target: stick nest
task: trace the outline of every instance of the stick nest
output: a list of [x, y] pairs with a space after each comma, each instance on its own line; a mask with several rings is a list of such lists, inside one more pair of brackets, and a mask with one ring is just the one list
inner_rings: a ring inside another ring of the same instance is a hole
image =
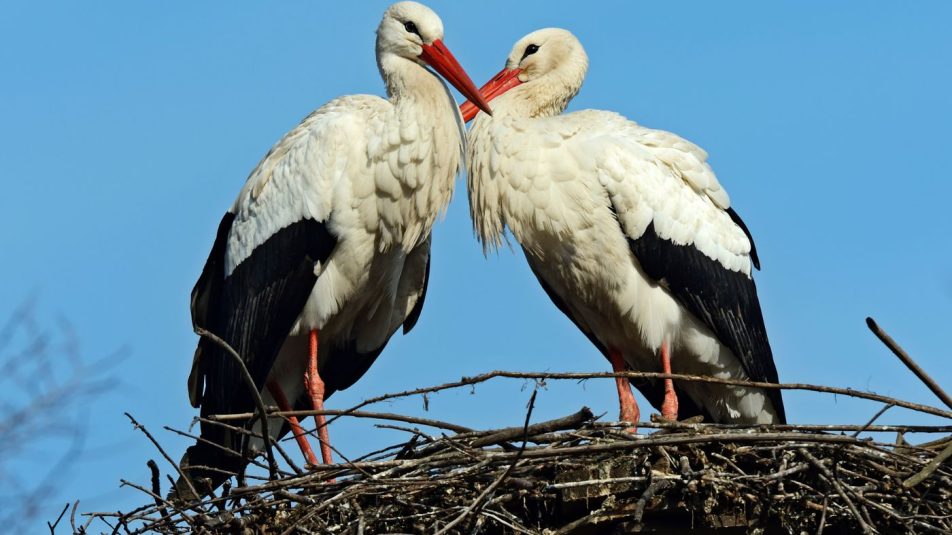
[[[952, 532], [952, 469], [946, 461], [952, 451], [949, 427], [849, 425], [839, 426], [754, 426], [651, 422], [639, 424], [656, 432], [631, 434], [622, 423], [599, 422], [587, 408], [565, 418], [529, 425], [535, 392], [523, 427], [433, 435], [404, 423], [415, 418], [374, 413], [374, 418], [393, 419], [412, 435], [407, 442], [345, 464], [279, 471], [275, 478], [248, 484], [242, 475], [237, 486], [220, 489], [217, 496], [188, 501], [162, 499], [155, 462], [151, 490], [145, 485], [123, 482], [151, 496], [149, 504], [127, 513], [86, 513], [86, 524], [78, 528], [73, 510], [73, 530], [87, 533], [94, 521], [116, 533], [438, 533], [492, 533], [571, 534], [652, 531], [668, 533], [688, 532], [835, 533]], [[946, 438], [913, 447], [902, 438], [906, 432], [942, 433]], [[885, 443], [861, 436], [870, 432], [897, 438]], [[461, 427], [428, 420], [426, 425], [457, 428]]]

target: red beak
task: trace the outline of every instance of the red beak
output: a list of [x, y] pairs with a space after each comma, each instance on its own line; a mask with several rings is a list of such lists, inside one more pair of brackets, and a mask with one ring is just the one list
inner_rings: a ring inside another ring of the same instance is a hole
[[434, 69], [459, 91], [463, 96], [472, 101], [482, 110], [491, 115], [491, 110], [487, 102], [482, 97], [471, 79], [446, 46], [439, 40], [435, 40], [431, 45], [423, 44], [420, 58]]
[[[504, 93], [510, 89], [522, 83], [517, 76], [521, 73], [521, 69], [506, 69], [504, 68], [480, 89], [481, 98], [485, 98], [486, 101], [490, 101], [496, 97]], [[465, 122], [470, 122], [478, 113], [477, 104], [468, 101], [459, 107]], [[479, 105], [479, 109], [485, 110], [485, 107]]]

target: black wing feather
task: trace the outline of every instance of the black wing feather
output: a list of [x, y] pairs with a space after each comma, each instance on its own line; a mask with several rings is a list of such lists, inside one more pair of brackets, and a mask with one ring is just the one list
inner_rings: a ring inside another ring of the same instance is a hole
[[[228, 212], [221, 222], [212, 252], [192, 293], [192, 309], [193, 323], [219, 336], [239, 353], [260, 392], [283, 343], [304, 306], [317, 279], [313, 269], [316, 262], [326, 262], [337, 243], [324, 223], [309, 219], [298, 221], [278, 231], [255, 249], [228, 277], [224, 277], [224, 258], [234, 215]], [[220, 347], [203, 338], [198, 345], [190, 385], [198, 391], [203, 415], [253, 411], [253, 397], [246, 387], [239, 367]], [[234, 472], [243, 466], [242, 460], [204, 442], [199, 442], [187, 451], [183, 464], [202, 465]], [[241, 452], [243, 435], [225, 431], [222, 427], [202, 423], [202, 438]], [[195, 469], [189, 471], [193, 478], [208, 478], [213, 489], [227, 477], [218, 472]]]
[[[227, 278], [224, 274], [226, 245], [234, 215], [229, 213], [222, 220], [212, 252], [192, 293], [192, 322], [222, 338], [240, 355], [260, 391], [282, 346], [317, 280], [314, 269], [315, 262], [325, 262], [337, 243], [324, 224], [312, 219], [304, 219], [281, 229], [256, 248]], [[202, 415], [253, 411], [254, 399], [245, 386], [240, 367], [212, 341], [201, 339], [196, 350], [199, 388], [204, 381], [204, 391], [201, 397]]]
[[[304, 218], [279, 230], [260, 245], [223, 280], [220, 301], [215, 308], [211, 330], [228, 342], [242, 357], [256, 385], [261, 389], [283, 343], [304, 306], [317, 279], [314, 270], [316, 262], [326, 262], [337, 243], [324, 223]], [[210, 373], [206, 373], [205, 402], [209, 409], [230, 412], [241, 412], [253, 409], [253, 401], [246, 389], [237, 387], [243, 383], [237, 364], [219, 354], [219, 358], [209, 359]]]
[[[768, 340], [754, 280], [743, 273], [729, 270], [691, 245], [680, 245], [658, 236], [652, 221], [641, 237], [634, 239], [627, 237], [630, 249], [648, 276], [666, 287], [672, 295], [697, 318], [710, 328], [721, 343], [728, 347], [740, 361], [751, 380], [778, 383], [778, 377]], [[785, 413], [780, 390], [767, 390], [766, 394], [772, 402], [781, 422], [785, 422]]]
[[227, 245], [227, 241], [235, 216], [232, 212], [226, 212], [219, 225], [214, 243], [204, 266], [202, 272], [191, 293], [191, 311], [193, 326], [207, 328], [209, 324], [209, 307], [211, 303], [217, 303], [220, 297], [224, 268], [224, 257]]
[[[610, 362], [610, 357], [606, 346], [597, 339], [594, 334], [581, 326], [565, 302], [547, 282], [533, 264], [530, 256], [526, 254], [528, 264], [540, 285], [556, 307], [570, 320]], [[659, 410], [664, 400], [664, 385], [662, 381], [647, 379], [632, 379], [631, 384], [637, 388], [653, 407]], [[697, 406], [689, 396], [680, 395], [678, 385], [675, 383], [675, 389], [678, 394], [679, 406], [679, 418], [684, 419], [700, 415], [708, 422], [714, 422], [713, 417], [704, 408]]]
[[729, 207], [726, 212], [735, 224], [743, 230], [749, 241], [751, 246], [750, 257], [754, 266], [757, 270], [761, 269], [760, 261], [757, 252], [755, 243], [751, 234], [747, 226], [734, 209]]
[[[214, 243], [200, 276], [191, 293], [191, 312], [193, 329], [202, 328], [208, 330], [212, 328], [211, 314], [220, 307], [224, 268], [224, 257], [227, 245], [227, 241], [235, 216], [232, 212], [226, 212], [219, 225]], [[190, 401], [193, 407], [198, 407], [202, 404], [204, 378], [208, 365], [204, 355], [213, 350], [208, 341], [200, 340], [195, 351], [192, 368], [188, 381], [188, 386]]]

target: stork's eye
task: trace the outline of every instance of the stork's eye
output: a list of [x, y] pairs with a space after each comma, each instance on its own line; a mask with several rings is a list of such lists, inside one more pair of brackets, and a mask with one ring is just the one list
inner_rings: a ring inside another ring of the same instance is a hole
[[417, 35], [420, 36], [420, 34], [417, 27], [414, 22], [410, 21], [406, 21], [404, 25], [406, 31]]
[[526, 57], [535, 53], [539, 50], [539, 46], [534, 44], [531, 44], [526, 47], [524, 54], [521, 59], [525, 59]]

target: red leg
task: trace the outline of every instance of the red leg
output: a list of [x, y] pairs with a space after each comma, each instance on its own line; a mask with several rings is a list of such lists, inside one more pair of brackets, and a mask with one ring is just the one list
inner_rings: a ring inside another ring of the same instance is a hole
[[[615, 377], [618, 393], [620, 408], [620, 420], [636, 424], [640, 416], [640, 411], [631, 390], [629, 379], [624, 377]], [[613, 349], [609, 351], [609, 358], [614, 372], [618, 373], [628, 371], [626, 364], [622, 355], [619, 351]], [[631, 432], [637, 432], [637, 427], [632, 427]]]
[[[306, 438], [306, 434], [296, 416], [289, 416], [288, 419], [293, 435], [306, 460], [309, 465], [314, 466], [318, 464], [316, 457]], [[278, 383], [274, 381], [268, 381], [267, 386], [269, 391], [282, 411], [292, 411], [293, 409], [283, 391]]]
[[[318, 330], [311, 330], [309, 334], [309, 360], [305, 375], [305, 384], [312, 401], [313, 409], [317, 411], [324, 411], [324, 406], [323, 402], [325, 393], [324, 383], [318, 372]], [[333, 464], [325, 415], [315, 415], [322, 457], [324, 464]]]
[[[664, 392], [665, 390], [664, 400], [661, 409], [662, 417], [668, 420], [677, 421], [678, 413], [678, 403], [677, 396], [674, 390], [672, 379], [668, 378], [664, 380]], [[672, 374], [668, 341], [662, 343], [661, 352], [661, 356], [663, 373]]]

